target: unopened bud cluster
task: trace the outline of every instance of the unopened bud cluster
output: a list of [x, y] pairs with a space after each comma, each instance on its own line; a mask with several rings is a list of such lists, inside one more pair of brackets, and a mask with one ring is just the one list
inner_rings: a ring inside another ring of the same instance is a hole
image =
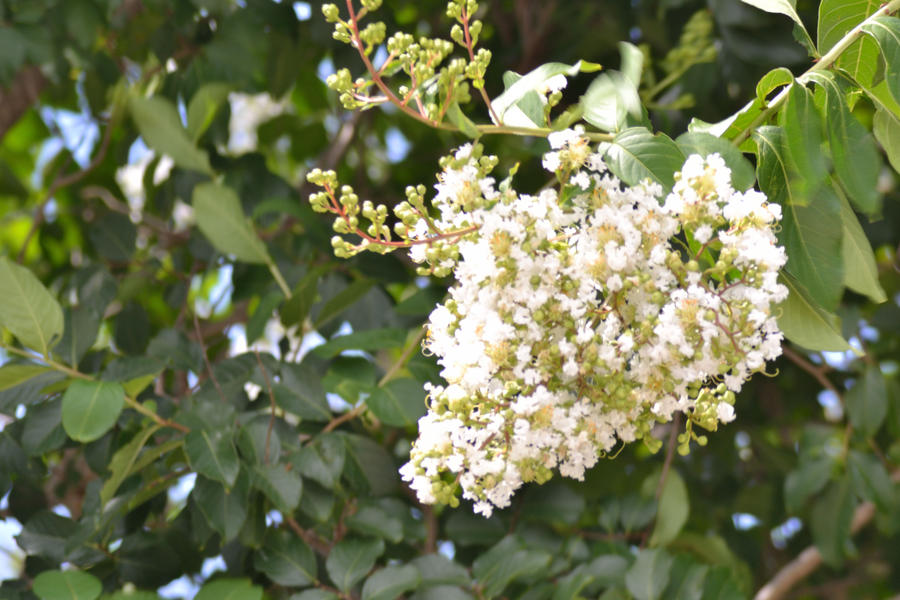
[[[454, 47], [452, 41], [421, 36], [417, 39], [407, 33], [399, 32], [388, 37], [385, 24], [381, 22], [368, 23], [364, 28], [360, 22], [363, 17], [379, 8], [380, 2], [369, 0], [363, 2], [363, 9], [344, 19], [336, 4], [323, 4], [322, 11], [326, 21], [334, 23], [334, 38], [357, 48], [367, 62], [377, 47], [384, 45], [388, 57], [382, 65], [376, 65], [366, 62], [369, 76], [354, 79], [348, 68], [343, 68], [326, 78], [327, 85], [339, 93], [342, 106], [351, 110], [389, 101], [402, 106], [414, 106], [421, 115], [436, 123], [442, 121], [451, 105], [470, 102], [469, 81], [476, 88], [484, 87], [484, 76], [491, 59], [491, 51], [475, 48], [484, 23], [471, 19], [478, 7], [474, 0], [450, 1], [446, 13], [457, 21], [451, 31], [451, 39], [467, 50], [468, 57], [449, 59]], [[389, 87], [387, 82], [403, 73], [400, 83]]]
[[[560, 192], [547, 188], [537, 195], [521, 194], [487, 176], [494, 163], [468, 144], [443, 161], [432, 216], [424, 210], [423, 189], [413, 189], [401, 212], [402, 233], [409, 242], [432, 239], [433, 243], [411, 245], [411, 257], [438, 273], [452, 273], [456, 280], [447, 300], [430, 314], [425, 348], [438, 357], [446, 386], [427, 386], [429, 411], [419, 422], [419, 436], [401, 473], [423, 502], [458, 504], [457, 489], [483, 514], [508, 505], [513, 492], [526, 481], [546, 482], [554, 471], [578, 479], [599, 459], [623, 444], [642, 439], [654, 452], [662, 444], [650, 435], [655, 424], [671, 421], [675, 413], [684, 413], [688, 427], [679, 438], [679, 450], [686, 453], [691, 439], [703, 445], [707, 439], [694, 433], [695, 425], [710, 431], [733, 419], [735, 394], [750, 375], [779, 355], [782, 337], [773, 315], [774, 305], [785, 298], [788, 290], [776, 280], [786, 258], [772, 231], [782, 215], [759, 191], [736, 192], [731, 186], [729, 169], [718, 155], [690, 157], [683, 166], [672, 192], [663, 199], [660, 186], [650, 183], [624, 188], [576, 131], [551, 134], [552, 150], [543, 161], [560, 178]], [[439, 231], [468, 231], [456, 237], [440, 237]]]

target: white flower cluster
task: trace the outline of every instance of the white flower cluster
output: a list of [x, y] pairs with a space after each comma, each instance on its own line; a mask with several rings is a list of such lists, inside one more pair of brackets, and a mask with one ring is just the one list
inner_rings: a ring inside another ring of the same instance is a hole
[[[676, 186], [665, 199], [656, 183], [624, 188], [576, 131], [553, 133], [544, 165], [560, 179], [560, 190], [546, 189], [537, 195], [520, 194], [486, 176], [478, 147], [464, 146], [444, 165], [434, 202], [440, 216], [409, 228], [413, 259], [452, 270], [457, 282], [430, 317], [425, 347], [438, 357], [447, 386], [429, 386], [429, 412], [419, 421], [419, 436], [401, 473], [423, 502], [457, 504], [457, 488], [483, 515], [509, 505], [512, 494], [526, 481], [548, 481], [554, 468], [567, 477], [582, 479], [586, 469], [619, 445], [641, 439], [654, 451], [662, 444], [650, 435], [653, 424], [670, 421], [675, 412], [685, 413], [687, 426], [679, 450], [686, 452], [691, 439], [706, 442], [691, 429], [694, 424], [709, 430], [734, 419], [734, 395], [751, 374], [779, 355], [782, 338], [772, 308], [788, 294], [776, 278], [787, 257], [772, 232], [782, 214], [757, 191], [737, 192], [731, 187], [729, 169], [718, 155], [690, 157], [676, 176]], [[478, 228], [453, 240], [440, 239], [432, 232]], [[422, 243], [431, 236], [454, 251]]]

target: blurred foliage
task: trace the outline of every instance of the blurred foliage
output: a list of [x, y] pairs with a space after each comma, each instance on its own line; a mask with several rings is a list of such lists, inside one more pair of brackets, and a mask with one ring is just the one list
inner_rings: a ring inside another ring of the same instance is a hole
[[[793, 598], [882, 598], [900, 589], [900, 497], [895, 480], [900, 458], [900, 319], [897, 250], [900, 237], [897, 172], [877, 169], [878, 193], [870, 206], [833, 204], [867, 213], [860, 230], [876, 252], [877, 281], [890, 301], [878, 304], [838, 284], [833, 306], [856, 351], [821, 353], [790, 345], [767, 377], [757, 376], [737, 399], [738, 421], [709, 436], [709, 444], [663, 468], [664, 457], [633, 446], [592, 469], [583, 483], [559, 480], [522, 490], [510, 507], [485, 521], [464, 505], [457, 509], [420, 506], [398, 478], [423, 409], [421, 384], [440, 379], [434, 359], [418, 353], [424, 319], [451, 282], [417, 277], [404, 256], [362, 256], [341, 262], [332, 256], [328, 220], [311, 212], [305, 175], [313, 167], [332, 168], [362, 196], [391, 205], [403, 199], [405, 185], [433, 183], [438, 157], [466, 140], [460, 133], [430, 129], [389, 108], [348, 113], [322, 81], [337, 66], [363, 72], [353, 49], [334, 41], [317, 5], [269, 0], [0, 0], [0, 89], [14, 84], [17, 72], [36, 65], [45, 77], [39, 101], [0, 136], [0, 264], [3, 331], [0, 376], [0, 517], [23, 526], [16, 540], [25, 557], [17, 578], [2, 582], [1, 598], [156, 598], [158, 589], [181, 577], [200, 599], [454, 598], [747, 598], [807, 546], [815, 544], [826, 564], [794, 588]], [[694, 118], [713, 123], [732, 115], [757, 95], [759, 78], [779, 66], [797, 75], [811, 64], [788, 19], [733, 0], [594, 1], [498, 0], [482, 5], [481, 45], [494, 53], [485, 88], [492, 98], [503, 92], [502, 71], [525, 73], [544, 63], [586, 60], [619, 69], [621, 40], [635, 43], [645, 57], [640, 92], [651, 126], [676, 139]], [[547, 141], [520, 136], [485, 136], [486, 150], [501, 157], [500, 173], [519, 163], [518, 187], [537, 189], [546, 182], [538, 163]], [[378, 12], [389, 28], [443, 36], [450, 26], [437, 0], [395, 0]], [[857, 93], [847, 114], [895, 160], [900, 119], [884, 93], [884, 107]], [[239, 103], [265, 91], [278, 108], [254, 121]], [[571, 77], [560, 113], [589, 89], [592, 74]], [[815, 39], [819, 6], [812, 0], [798, 0], [795, 9]], [[851, 518], [866, 502], [875, 506], [874, 524], [851, 536]], [[894, 72], [876, 56], [871, 80], [891, 86]], [[473, 101], [471, 118], [489, 123], [488, 111]], [[214, 557], [222, 557], [223, 573], [200, 571]], [[235, 140], [255, 130], [256, 144]]]

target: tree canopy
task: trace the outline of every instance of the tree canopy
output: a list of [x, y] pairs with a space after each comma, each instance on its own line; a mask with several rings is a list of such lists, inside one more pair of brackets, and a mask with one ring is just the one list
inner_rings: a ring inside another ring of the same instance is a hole
[[[0, 537], [0, 598], [55, 600], [197, 598], [201, 600], [578, 599], [884, 598], [900, 589], [900, 203], [900, 1], [834, 0], [483, 0], [346, 0], [335, 5], [279, 0], [0, 0]], [[589, 450], [555, 439], [520, 461], [526, 438], [541, 427], [582, 433]], [[495, 299], [508, 292], [519, 314]]]

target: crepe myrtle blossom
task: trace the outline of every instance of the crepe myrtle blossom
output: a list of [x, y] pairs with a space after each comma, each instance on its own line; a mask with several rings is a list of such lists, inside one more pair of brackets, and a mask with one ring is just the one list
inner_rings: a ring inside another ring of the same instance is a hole
[[676, 177], [673, 191], [664, 197], [662, 187], [649, 181], [628, 188], [612, 175], [578, 130], [553, 133], [543, 162], [560, 184], [534, 195], [516, 193], [508, 179], [499, 185], [489, 175], [497, 159], [482, 156], [479, 145], [465, 145], [443, 161], [430, 211], [424, 205], [424, 188], [407, 191], [408, 201], [398, 206], [397, 242], [385, 231], [382, 207], [365, 206], [361, 213], [373, 223], [367, 233], [358, 228], [350, 192], [335, 193], [338, 184], [329, 173], [310, 177], [326, 189], [311, 200], [317, 209], [338, 214], [338, 233], [362, 232], [363, 242], [353, 245], [339, 237], [334, 246], [343, 255], [405, 245], [423, 273], [452, 274], [455, 280], [447, 299], [430, 314], [424, 348], [437, 357], [446, 385], [426, 385], [428, 412], [419, 422], [419, 436], [401, 473], [422, 502], [458, 505], [458, 490], [484, 515], [509, 505], [514, 491], [527, 481], [546, 482], [557, 469], [561, 475], [582, 480], [586, 470], [627, 442], [641, 440], [655, 452], [662, 444], [650, 434], [655, 424], [671, 421], [676, 413], [684, 413], [687, 429], [679, 438], [679, 451], [686, 454], [691, 440], [706, 444], [693, 426], [712, 431], [735, 418], [734, 397], [748, 377], [780, 354], [782, 337], [772, 312], [788, 293], [776, 276], [787, 259], [773, 232], [781, 217], [780, 208], [757, 191], [737, 192], [731, 186], [730, 170], [719, 155], [689, 157]]

